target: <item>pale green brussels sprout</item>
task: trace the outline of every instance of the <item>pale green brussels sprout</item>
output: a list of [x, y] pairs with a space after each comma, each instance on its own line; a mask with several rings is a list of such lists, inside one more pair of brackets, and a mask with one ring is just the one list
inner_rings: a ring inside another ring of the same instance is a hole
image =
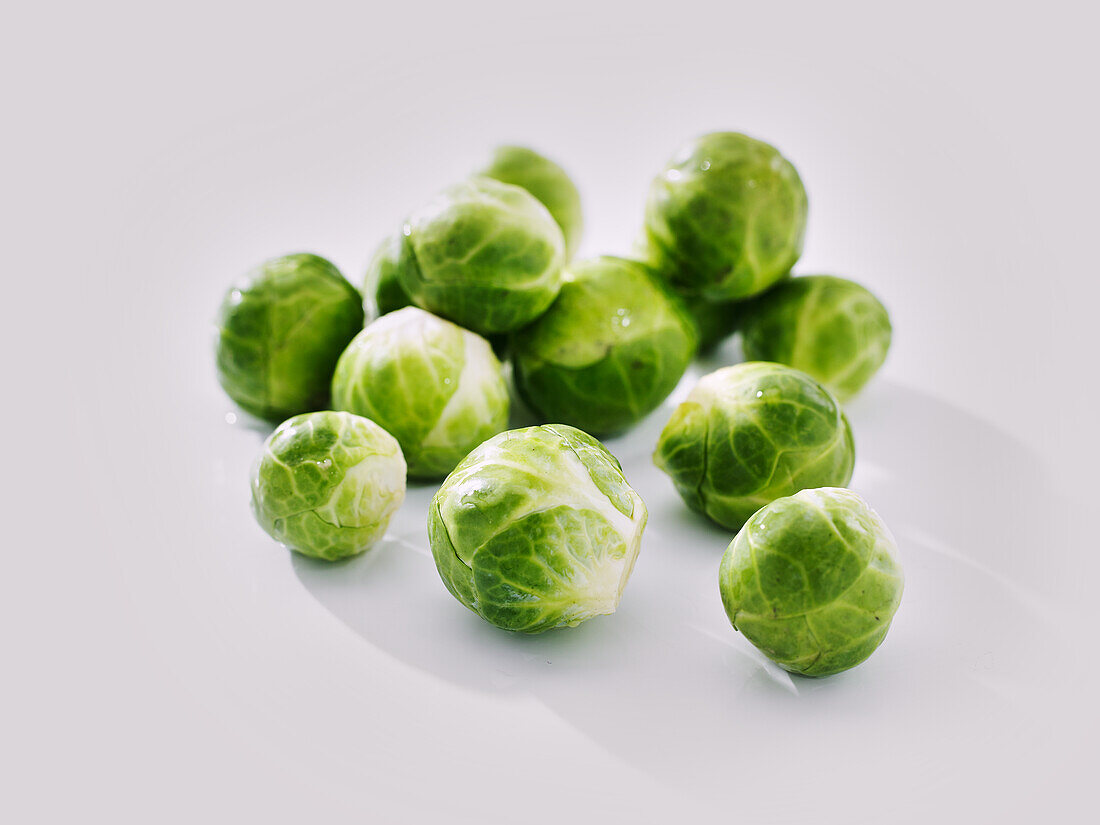
[[527, 324], [547, 309], [558, 293], [564, 254], [562, 231], [544, 206], [524, 188], [477, 176], [450, 187], [410, 217], [403, 227], [404, 239], [398, 273], [401, 286], [416, 305], [482, 334], [506, 332]]
[[652, 261], [678, 291], [716, 301], [745, 298], [757, 294], [789, 273], [801, 253], [807, 215], [807, 196], [795, 168], [772, 146], [738, 133], [722, 132], [705, 135], [685, 146], [651, 185], [645, 213], [646, 240]]
[[859, 495], [843, 488], [808, 489], [769, 503], [752, 516], [730, 544], [721, 562], [719, 577], [721, 597], [731, 624], [762, 652], [786, 670], [809, 676], [825, 676], [849, 669], [867, 659], [885, 638], [903, 593], [903, 575], [893, 537], [881, 519]]
[[377, 318], [358, 334], [338, 361], [332, 385], [332, 406], [369, 418], [387, 430], [399, 441], [412, 478], [438, 478], [447, 474], [472, 448], [506, 428], [510, 402], [499, 362], [484, 338], [417, 308], [408, 307]]
[[384, 239], [376, 249], [368, 265], [363, 284], [363, 296], [371, 317], [377, 317], [411, 305], [411, 301], [400, 284], [399, 271], [403, 241], [403, 234], [399, 231]]
[[545, 425], [504, 432], [483, 443], [459, 464], [434, 496], [429, 509], [428, 533], [433, 556], [444, 585], [461, 603], [491, 623], [507, 630], [534, 633], [565, 626], [573, 627], [595, 616], [614, 612], [635, 563], [647, 517], [646, 505], [625, 480], [619, 462], [593, 437], [566, 425]]
[[874, 295], [857, 283], [833, 276], [812, 275], [794, 278], [777, 286], [754, 301], [746, 308], [742, 324], [743, 348], [747, 359], [780, 362], [804, 371], [818, 380], [843, 402], [857, 394], [884, 362], [891, 342], [892, 327], [887, 311]]
[[335, 364], [346, 345], [363, 326], [364, 314], [360, 296], [331, 262], [313, 254], [293, 254], [267, 261], [248, 274], [246, 283], [230, 288], [220, 309], [216, 359], [218, 379], [225, 392], [245, 411], [274, 422], [298, 413], [320, 409], [328, 406], [329, 386]]
[[622, 258], [602, 257], [567, 265], [559, 297], [550, 308], [532, 324], [512, 334], [510, 346], [517, 392], [534, 412], [545, 421], [570, 424], [591, 433], [606, 434], [623, 430], [657, 407], [675, 387], [696, 352], [696, 333], [692, 319], [676, 296], [642, 264]]
[[570, 177], [559, 165], [531, 149], [520, 146], [503, 145], [496, 148], [486, 165], [479, 171], [479, 175], [524, 188], [540, 201], [548, 210], [563, 232], [567, 258], [573, 257], [583, 232], [583, 223], [580, 194]]
[[850, 426], [838, 402], [825, 388], [804, 373], [776, 363], [749, 362], [717, 370], [703, 377], [673, 414], [659, 438], [653, 461], [671, 478], [687, 505], [729, 529], [739, 529], [759, 507], [805, 488], [846, 485], [854, 467], [854, 446]]
[[385, 533], [391, 517], [404, 500], [406, 488], [406, 465], [397, 441], [376, 423], [350, 413], [325, 411], [302, 414], [287, 420], [268, 437], [252, 475], [252, 505], [257, 521], [270, 536], [301, 554], [327, 560], [337, 560], [362, 553], [374, 545]]

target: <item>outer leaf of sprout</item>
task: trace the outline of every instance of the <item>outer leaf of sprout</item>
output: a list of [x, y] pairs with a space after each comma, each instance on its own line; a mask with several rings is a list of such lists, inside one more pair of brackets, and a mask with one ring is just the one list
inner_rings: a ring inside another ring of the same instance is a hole
[[722, 559], [719, 576], [720, 593], [730, 622], [755, 646], [785, 669], [808, 676], [825, 676], [851, 668], [865, 660], [885, 638], [903, 593], [903, 576], [894, 539], [879, 516], [854, 492], [836, 488], [805, 489], [793, 496], [777, 499], [754, 514], [735, 537]]
[[433, 556], [445, 586], [461, 603], [499, 628], [530, 633], [579, 624], [594, 616], [614, 612], [632, 570], [647, 517], [645, 505], [624, 478], [619, 463], [599, 442], [579, 430], [561, 424], [503, 432], [481, 445], [457, 466], [434, 497], [430, 508], [428, 529]]

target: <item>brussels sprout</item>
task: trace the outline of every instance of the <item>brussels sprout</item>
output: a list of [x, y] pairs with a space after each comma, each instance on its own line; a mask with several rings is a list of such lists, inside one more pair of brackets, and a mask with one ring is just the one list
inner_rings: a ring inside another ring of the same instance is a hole
[[374, 253], [368, 265], [363, 284], [363, 297], [369, 305], [369, 316], [377, 317], [411, 305], [411, 301], [401, 285], [398, 273], [403, 241], [402, 233], [398, 232], [384, 239]]
[[742, 327], [745, 358], [780, 362], [804, 371], [822, 383], [842, 402], [857, 394], [884, 362], [890, 345], [892, 330], [887, 310], [871, 293], [859, 284], [837, 277], [817, 275], [798, 277], [781, 284], [753, 301], [745, 311]]
[[487, 178], [473, 178], [450, 187], [409, 218], [403, 227], [404, 239], [398, 275], [402, 287], [416, 305], [482, 334], [510, 331], [528, 323], [547, 309], [558, 293], [564, 253], [563, 233], [544, 206], [524, 189]]
[[849, 669], [867, 659], [885, 638], [903, 593], [903, 575], [893, 537], [878, 515], [856, 494], [843, 488], [807, 489], [764, 506], [751, 517], [727, 549], [721, 563], [719, 577], [721, 597], [731, 623], [759, 650], [786, 670], [809, 676], [825, 676]]
[[497, 627], [529, 633], [576, 625], [596, 615], [614, 613], [634, 564], [648, 515], [644, 503], [625, 480], [619, 462], [593, 437], [566, 425], [546, 425], [505, 432], [485, 442], [466, 457], [444, 482], [430, 504], [428, 530], [433, 557], [446, 588], [463, 604]]
[[749, 362], [717, 370], [703, 377], [674, 413], [661, 434], [654, 457], [656, 465], [670, 476], [687, 505], [727, 528], [739, 529], [756, 510], [773, 500], [805, 488], [846, 485], [854, 466], [854, 445], [849, 424], [839, 404], [827, 390], [804, 373], [776, 363]]
[[695, 300], [687, 304], [696, 326], [699, 339], [698, 349], [701, 354], [712, 350], [738, 330], [745, 302], [737, 301], [712, 302]]
[[228, 395], [248, 413], [273, 421], [327, 406], [330, 380], [339, 355], [363, 325], [364, 314], [360, 296], [331, 262], [312, 254], [294, 254], [267, 261], [249, 274], [247, 284], [229, 289], [220, 311], [216, 359], [219, 382]]
[[374, 422], [345, 412], [322, 411], [299, 415], [284, 422], [269, 436], [252, 475], [252, 505], [257, 521], [270, 536], [301, 554], [332, 561], [359, 554], [373, 546], [383, 536], [392, 515], [404, 500], [406, 466], [397, 441]]
[[400, 442], [410, 477], [437, 478], [446, 475], [475, 446], [506, 428], [510, 403], [500, 365], [487, 342], [479, 336], [417, 308], [407, 307], [377, 319], [359, 333], [338, 361], [332, 385], [333, 407], [362, 415], [381, 425]]
[[672, 293], [641, 264], [621, 258], [603, 257], [568, 265], [563, 275], [563, 285], [555, 304], [533, 324], [511, 335], [511, 349], [516, 387], [523, 400], [544, 420], [571, 424], [591, 433], [613, 433], [626, 428], [654, 409], [673, 390], [695, 353], [696, 335], [691, 317]]
[[524, 188], [546, 207], [563, 232], [567, 258], [572, 257], [580, 241], [583, 230], [583, 222], [580, 195], [575, 185], [566, 172], [557, 164], [529, 148], [518, 146], [499, 146], [495, 151], [485, 167], [479, 171], [479, 175]]
[[717, 301], [744, 298], [761, 292], [787, 274], [801, 254], [807, 214], [807, 196], [795, 168], [772, 146], [738, 133], [714, 133], [703, 136], [685, 147], [651, 186], [646, 207], [645, 226], [648, 246], [653, 262], [680, 292]]

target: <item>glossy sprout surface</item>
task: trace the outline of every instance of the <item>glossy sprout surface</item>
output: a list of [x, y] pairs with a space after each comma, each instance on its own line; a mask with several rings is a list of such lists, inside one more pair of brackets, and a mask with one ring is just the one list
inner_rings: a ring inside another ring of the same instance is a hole
[[301, 554], [327, 560], [336, 560], [365, 552], [383, 536], [392, 515], [404, 500], [406, 467], [397, 441], [377, 424], [350, 413], [325, 411], [298, 415], [281, 424], [266, 441], [252, 476], [252, 505], [257, 521], [270, 536]]
[[562, 231], [545, 207], [524, 188], [477, 176], [450, 187], [410, 217], [403, 227], [404, 238], [398, 274], [402, 288], [416, 305], [482, 334], [506, 332], [529, 323], [548, 308], [558, 293], [565, 251]]
[[738, 299], [756, 295], [787, 275], [801, 254], [808, 207], [806, 193], [796, 170], [773, 146], [738, 133], [722, 132], [707, 134], [685, 146], [650, 186], [645, 215], [646, 240], [652, 262], [679, 291], [714, 301]]
[[805, 488], [847, 485], [853, 471], [855, 452], [851, 429], [839, 403], [823, 386], [802, 372], [775, 363], [749, 362], [720, 369], [703, 377], [671, 417], [660, 436], [654, 458], [656, 465], [669, 475], [687, 505], [729, 529], [739, 529], [754, 512], [767, 503]]
[[529, 326], [513, 334], [510, 347], [516, 385], [521, 398], [546, 422], [570, 424], [591, 433], [608, 434], [624, 430], [658, 406], [677, 384], [696, 351], [696, 333], [692, 319], [678, 299], [640, 263], [621, 258], [603, 257], [567, 265], [560, 294], [549, 310]]
[[295, 414], [328, 407], [330, 379], [340, 353], [363, 325], [364, 313], [359, 294], [330, 262], [313, 254], [293, 254], [267, 261], [248, 274], [245, 284], [229, 289], [220, 309], [216, 359], [218, 379], [225, 392], [245, 411], [272, 422]]
[[415, 307], [407, 307], [376, 319], [359, 333], [339, 360], [332, 383], [332, 406], [372, 419], [399, 441], [412, 477], [439, 478], [447, 474], [472, 448], [506, 428], [510, 402], [499, 362], [484, 338]]
[[504, 145], [496, 148], [491, 157], [478, 174], [506, 183], [519, 186], [528, 191], [546, 207], [563, 232], [567, 259], [574, 255], [583, 233], [583, 221], [580, 195], [573, 181], [561, 166], [532, 149], [522, 146]]
[[853, 667], [868, 658], [885, 638], [902, 596], [904, 583], [895, 541], [880, 517], [856, 494], [843, 488], [810, 489], [771, 502], [752, 516], [730, 544], [720, 565], [719, 584], [723, 603], [731, 624], [762, 652], [786, 670], [809, 676], [827, 676]]
[[646, 506], [624, 478], [619, 462], [593, 437], [566, 425], [549, 425], [509, 431], [491, 438], [465, 458], [443, 484], [430, 505], [428, 529], [432, 553], [444, 585], [461, 603], [497, 627], [533, 634], [562, 626], [575, 626], [594, 616], [614, 612], [635, 563], [647, 517]]
[[886, 309], [872, 293], [853, 281], [825, 275], [795, 277], [779, 285], [746, 306], [741, 325], [743, 349], [747, 359], [780, 362], [801, 370], [817, 379], [843, 402], [859, 392], [885, 361], [892, 337], [892, 326]]

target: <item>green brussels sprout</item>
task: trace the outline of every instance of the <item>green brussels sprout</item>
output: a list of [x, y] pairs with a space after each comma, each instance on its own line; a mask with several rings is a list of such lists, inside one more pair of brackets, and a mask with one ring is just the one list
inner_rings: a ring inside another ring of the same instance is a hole
[[860, 496], [843, 488], [808, 489], [769, 503], [752, 516], [727, 548], [720, 566], [719, 583], [723, 605], [733, 626], [764, 654], [788, 671], [810, 676], [826, 676], [852, 668], [867, 659], [885, 638], [903, 593], [903, 576], [894, 539], [885, 524]]
[[713, 302], [696, 300], [687, 304], [696, 326], [699, 340], [698, 350], [701, 354], [709, 352], [738, 331], [745, 301], [733, 301]]
[[833, 276], [815, 275], [795, 278], [781, 284], [753, 301], [745, 311], [742, 325], [743, 347], [746, 359], [780, 362], [804, 371], [822, 383], [842, 402], [857, 394], [884, 362], [891, 342], [892, 327], [885, 307], [867, 289], [854, 282]]
[[529, 323], [547, 309], [558, 293], [564, 253], [563, 233], [544, 206], [525, 189], [487, 178], [471, 178], [444, 191], [403, 225], [404, 240], [398, 274], [402, 288], [418, 306], [482, 334], [506, 332]]
[[592, 433], [614, 433], [629, 426], [657, 407], [674, 388], [693, 358], [696, 346], [696, 332], [690, 315], [668, 289], [640, 263], [616, 257], [602, 257], [568, 265], [564, 273], [562, 288], [554, 305], [531, 325], [511, 334], [511, 349], [516, 389], [528, 406], [546, 421], [570, 424]]
[[573, 627], [594, 616], [614, 613], [633, 567], [647, 518], [646, 506], [624, 478], [619, 462], [593, 437], [566, 425], [547, 425], [503, 432], [476, 448], [451, 473], [430, 503], [428, 529], [431, 550], [444, 585], [461, 603], [491, 623], [505, 629], [533, 634], [562, 626]]
[[403, 235], [399, 231], [383, 240], [374, 253], [368, 265], [363, 284], [363, 297], [369, 304], [368, 317], [377, 317], [411, 305], [411, 301], [401, 285], [398, 273], [403, 242]]
[[509, 398], [499, 362], [484, 338], [417, 308], [407, 307], [376, 319], [358, 334], [338, 361], [332, 384], [333, 407], [367, 417], [385, 428], [400, 444], [412, 478], [438, 478], [447, 474], [474, 446], [507, 428]]
[[360, 296], [331, 262], [313, 254], [293, 254], [268, 261], [249, 273], [247, 284], [230, 288], [220, 309], [216, 362], [219, 382], [227, 394], [245, 411], [274, 422], [298, 413], [327, 407], [331, 375], [342, 350], [362, 327], [365, 318]]
[[567, 258], [571, 258], [579, 244], [583, 230], [583, 222], [580, 195], [575, 185], [566, 172], [557, 164], [529, 148], [508, 145], [497, 147], [485, 167], [479, 171], [479, 175], [524, 188], [546, 207], [563, 232]]
[[671, 417], [660, 436], [654, 458], [656, 465], [670, 476], [683, 499], [692, 508], [729, 529], [739, 529], [754, 512], [771, 501], [806, 488], [846, 485], [854, 467], [854, 446], [850, 426], [838, 402], [825, 388], [804, 373], [776, 363], [749, 362], [720, 369], [703, 377]]
[[323, 411], [298, 415], [281, 424], [266, 441], [259, 461], [254, 468], [251, 482], [253, 511], [258, 522], [270, 536], [301, 554], [331, 561], [357, 555], [369, 549], [383, 536], [392, 515], [404, 501], [406, 467], [398, 442], [375, 422], [344, 412]]
[[746, 298], [762, 291], [789, 273], [801, 253], [807, 215], [807, 196], [795, 168], [772, 146], [738, 133], [711, 133], [685, 146], [651, 185], [645, 213], [646, 240], [652, 261], [678, 291], [716, 301]]

